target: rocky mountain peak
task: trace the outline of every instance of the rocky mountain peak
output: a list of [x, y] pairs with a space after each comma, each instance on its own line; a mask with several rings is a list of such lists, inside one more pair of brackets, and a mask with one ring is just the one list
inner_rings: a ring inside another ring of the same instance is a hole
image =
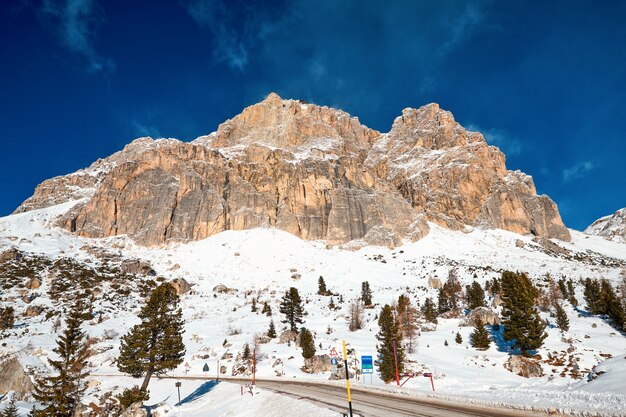
[[227, 148], [257, 144], [283, 149], [292, 152], [297, 152], [315, 147], [332, 148], [344, 152], [353, 153], [369, 147], [380, 134], [374, 130], [362, 125], [357, 118], [342, 111], [297, 100], [285, 100], [273, 92], [262, 101], [246, 108], [237, 116], [221, 124], [216, 132], [206, 144], [213, 148]]
[[585, 229], [584, 233], [592, 235], [602, 236], [607, 239], [626, 243], [626, 208], [621, 208], [611, 215], [605, 216], [597, 220]]
[[563, 224], [555, 204], [546, 196], [537, 196], [531, 176], [506, 170], [504, 154], [497, 148], [488, 145], [480, 133], [468, 131], [456, 122], [452, 114], [433, 103], [414, 109], [404, 109], [388, 133], [382, 134], [361, 124], [358, 119], [340, 110], [282, 98], [272, 92], [262, 101], [246, 108], [238, 115], [222, 123], [215, 132], [187, 143], [172, 139], [138, 138], [120, 151], [82, 171], [45, 181], [17, 211], [25, 211], [70, 201], [80, 201], [57, 220], [60, 226], [81, 236], [96, 237], [127, 235], [140, 244], [152, 246], [175, 241], [199, 240], [223, 231], [267, 227], [279, 228], [305, 239], [324, 240], [331, 245], [341, 244], [399, 246], [403, 241], [422, 238], [429, 230], [426, 220], [454, 229], [464, 229], [468, 226], [506, 229], [517, 233], [569, 240], [569, 233]]

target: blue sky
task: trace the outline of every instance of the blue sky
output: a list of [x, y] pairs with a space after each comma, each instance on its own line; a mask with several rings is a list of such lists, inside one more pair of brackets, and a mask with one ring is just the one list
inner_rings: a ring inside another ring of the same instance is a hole
[[112, 0], [5, 0], [0, 7], [0, 127], [3, 149], [0, 170], [0, 215], [10, 214], [43, 179], [72, 172], [116, 151], [136, 137], [146, 135], [192, 139], [215, 130], [218, 124], [274, 91], [286, 98], [297, 98], [346, 110], [369, 126], [385, 132], [402, 109], [437, 101], [464, 125], [483, 132], [489, 141], [506, 152], [508, 169], [519, 169], [533, 176], [539, 192], [550, 195], [557, 203], [567, 226], [580, 229], [596, 219], [626, 205], [626, 1], [393, 1], [303, 0], [256, 2], [229, 0], [116, 1]]

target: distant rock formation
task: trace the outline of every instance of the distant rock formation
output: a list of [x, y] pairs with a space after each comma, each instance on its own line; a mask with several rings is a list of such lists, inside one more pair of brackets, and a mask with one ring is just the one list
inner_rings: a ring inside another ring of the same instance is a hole
[[44, 181], [15, 212], [21, 212], [74, 200], [81, 201], [59, 219], [59, 225], [81, 236], [99, 238], [126, 234], [141, 245], [154, 246], [170, 242], [198, 240], [226, 230], [239, 230], [260, 227], [276, 227], [308, 240], [325, 240], [331, 246], [355, 241], [370, 245], [398, 246], [405, 240], [418, 240], [428, 232], [427, 220], [456, 230], [468, 225], [489, 228], [500, 228], [518, 233], [569, 240], [569, 233], [563, 224], [555, 203], [546, 196], [537, 196], [532, 178], [518, 171], [506, 171], [504, 155], [495, 147], [488, 145], [480, 133], [468, 132], [436, 104], [405, 110], [395, 121], [390, 132], [382, 134], [361, 124], [358, 119], [338, 110], [281, 98], [272, 92], [266, 99], [220, 125], [216, 132], [187, 143], [172, 139], [140, 138], [127, 145], [123, 150], [78, 172]]
[[616, 241], [617, 242], [626, 243], [626, 208], [618, 209], [614, 214], [603, 217], [597, 220], [585, 229], [584, 233], [592, 235], [602, 236], [607, 239]]

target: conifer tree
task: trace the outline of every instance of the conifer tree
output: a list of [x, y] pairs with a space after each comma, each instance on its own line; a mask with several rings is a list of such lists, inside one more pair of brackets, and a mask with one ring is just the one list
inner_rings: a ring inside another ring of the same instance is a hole
[[468, 309], [472, 310], [479, 307], [483, 307], [486, 305], [485, 300], [485, 295], [483, 289], [477, 281], [473, 281], [471, 285], [467, 289], [466, 294], [467, 292], [467, 299]]
[[324, 280], [323, 276], [320, 276], [318, 280], [318, 295], [327, 295], [327, 291], [326, 284]]
[[393, 313], [393, 309], [389, 305], [385, 305], [382, 309], [378, 319], [379, 331], [376, 337], [378, 341], [377, 348], [379, 363], [379, 373], [384, 382], [389, 382], [395, 378], [394, 344], [396, 349], [398, 372], [403, 374], [404, 370], [404, 350], [401, 344], [401, 337], [397, 320]]
[[349, 325], [349, 331], [355, 331], [361, 329], [363, 325], [363, 307], [361, 301], [356, 298], [350, 306]]
[[329, 309], [334, 310], [336, 307], [336, 305], [335, 305], [333, 297], [331, 296], [329, 304]]
[[612, 286], [608, 280], [604, 279], [601, 281], [600, 298], [599, 303], [602, 310], [600, 314], [606, 314], [613, 322], [618, 329], [622, 329], [625, 323], [625, 315], [624, 310]]
[[261, 313], [267, 315], [267, 316], [271, 316], [272, 314], [271, 306], [269, 305], [267, 301], [265, 301], [262, 309]]
[[437, 310], [438, 314], [442, 314], [451, 310], [452, 308], [446, 292], [444, 288], [440, 288], [438, 294], [438, 300]]
[[556, 315], [556, 321], [557, 327], [562, 331], [560, 332], [565, 332], [569, 330], [569, 320], [565, 311], [560, 304], [555, 305]]
[[480, 350], [484, 350], [488, 349], [491, 343], [491, 339], [488, 331], [485, 325], [481, 319], [477, 318], [475, 321], [474, 328], [473, 332], [470, 335], [470, 342], [473, 347]]
[[458, 331], [455, 338], [455, 342], [458, 344], [461, 344], [463, 341], [462, 337]]
[[584, 298], [587, 305], [587, 309], [589, 313], [594, 314], [601, 314], [602, 307], [599, 305], [600, 301], [600, 285], [598, 281], [587, 278], [584, 285]]
[[418, 315], [417, 310], [413, 306], [408, 295], [402, 294], [399, 297], [396, 309], [397, 313], [399, 328], [401, 336], [406, 342], [406, 346], [409, 353], [413, 353], [415, 339], [418, 333], [418, 329], [417, 321]]
[[361, 295], [361, 299], [363, 303], [366, 307], [372, 306], [372, 293], [369, 282], [365, 281], [366, 282], [362, 282]]
[[85, 369], [90, 352], [86, 340], [86, 333], [81, 330], [82, 318], [86, 307], [80, 301], [73, 305], [66, 320], [66, 328], [56, 341], [57, 347], [53, 350], [60, 358], [55, 360], [50, 359], [49, 362], [56, 375], [51, 375], [35, 381], [34, 398], [43, 405], [43, 409], [33, 411], [36, 417], [68, 417], [72, 416], [86, 388], [85, 382], [88, 374]]
[[544, 331], [547, 324], [540, 317], [535, 308], [536, 302], [538, 295], [538, 290], [532, 284], [526, 274], [506, 271], [502, 275], [502, 289], [503, 307], [502, 311], [504, 330], [504, 338], [508, 341], [514, 341], [513, 348], [519, 348], [525, 356], [529, 356], [529, 351], [538, 349], [542, 344], [547, 335]]
[[257, 305], [256, 298], [253, 298], [252, 301], [251, 308], [251, 312], [257, 312]]
[[13, 396], [5, 408], [1, 411], [0, 412], [0, 417], [19, 417], [18, 408], [17, 408], [15, 396]]
[[267, 334], [267, 336], [271, 338], [275, 338], [277, 336], [275, 326], [273, 320], [271, 320], [269, 326]]
[[248, 343], [245, 343], [243, 347], [242, 358], [245, 361], [249, 361], [251, 358], [251, 353], [250, 348]]
[[422, 312], [426, 320], [432, 323], [437, 323], [437, 312], [435, 308], [434, 304], [431, 298], [426, 298], [426, 299], [423, 306], [422, 307]]
[[280, 312], [286, 316], [282, 323], [288, 323], [291, 331], [298, 332], [298, 325], [304, 323], [303, 319], [304, 311], [301, 298], [296, 287], [290, 287], [289, 291], [286, 291], [281, 301], [280, 308]]
[[120, 353], [117, 366], [119, 371], [129, 374], [135, 378], [145, 377], [140, 390], [146, 392], [152, 375], [160, 376], [175, 368], [184, 361], [185, 348], [182, 337], [184, 330], [184, 322], [182, 318], [182, 311], [179, 307], [179, 298], [173, 286], [169, 283], [163, 283], [153, 290], [147, 302], [138, 315], [141, 320], [140, 324], [135, 325], [129, 332], [121, 338]]
[[300, 346], [302, 349], [302, 355], [306, 360], [314, 356], [316, 351], [315, 342], [312, 334], [307, 328], [302, 328], [300, 332], [299, 338]]
[[559, 279], [558, 284], [560, 292], [561, 292], [562, 298], [567, 299], [568, 299], [570, 295], [567, 286], [566, 281], [563, 279]]

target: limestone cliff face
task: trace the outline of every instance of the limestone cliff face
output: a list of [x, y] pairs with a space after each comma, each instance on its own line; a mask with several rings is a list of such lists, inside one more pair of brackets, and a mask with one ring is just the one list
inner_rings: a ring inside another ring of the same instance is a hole
[[487, 145], [481, 134], [465, 130], [435, 104], [403, 111], [387, 135], [361, 125], [357, 119], [341, 111], [281, 98], [271, 93], [264, 101], [247, 108], [239, 115], [219, 126], [218, 131], [189, 143], [173, 140], [137, 139], [117, 153], [79, 172], [45, 181], [17, 211], [25, 211], [81, 198], [80, 203], [59, 219], [60, 225], [81, 236], [96, 237], [127, 235], [142, 245], [160, 245], [168, 242], [198, 240], [226, 230], [238, 230], [259, 227], [276, 227], [308, 240], [322, 239], [333, 245], [356, 241], [366, 244], [397, 246], [405, 239], [419, 239], [428, 232], [427, 219], [454, 229], [470, 225], [569, 239], [554, 203], [547, 196], [537, 196], [531, 177], [506, 170], [503, 154], [497, 148]]

